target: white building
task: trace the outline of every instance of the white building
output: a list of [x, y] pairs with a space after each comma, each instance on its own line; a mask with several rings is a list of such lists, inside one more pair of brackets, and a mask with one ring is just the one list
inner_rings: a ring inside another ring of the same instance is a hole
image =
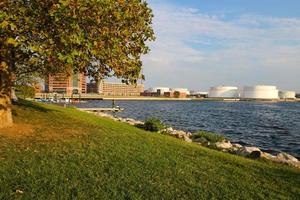
[[211, 87], [208, 93], [208, 97], [211, 98], [238, 98], [239, 96], [238, 88], [237, 87], [229, 86], [220, 86], [216, 87]]
[[191, 94], [190, 93], [190, 91], [186, 88], [172, 88], [171, 91], [174, 92], [176, 91], [181, 93], [185, 93], [187, 95]]
[[163, 96], [165, 92], [170, 92], [171, 91], [170, 88], [166, 87], [156, 87], [149, 90], [152, 92], [157, 93], [162, 96]]
[[245, 86], [242, 91], [241, 96], [242, 98], [247, 99], [277, 99], [279, 98], [278, 93], [279, 92], [276, 86], [262, 85], [258, 85], [254, 86]]
[[295, 99], [296, 97], [296, 92], [294, 91], [279, 91], [279, 98], [282, 99]]

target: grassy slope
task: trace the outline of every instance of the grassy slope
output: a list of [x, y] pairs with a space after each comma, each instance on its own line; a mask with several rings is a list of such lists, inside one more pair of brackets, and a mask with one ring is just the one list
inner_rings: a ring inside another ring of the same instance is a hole
[[[286, 166], [252, 160], [207, 149], [193, 144], [189, 144], [167, 136], [145, 132], [131, 126], [77, 111], [73, 109], [65, 109], [47, 105], [24, 103], [14, 106], [14, 112], [15, 120], [18, 125], [14, 129], [0, 130], [0, 199], [13, 199], [17, 198], [34, 199], [68, 199], [73, 197], [80, 199], [89, 199], [93, 197], [99, 199], [297, 199], [300, 195], [300, 171]], [[24, 194], [17, 194], [15, 190], [23, 190]], [[19, 130], [18, 136], [13, 135]]]

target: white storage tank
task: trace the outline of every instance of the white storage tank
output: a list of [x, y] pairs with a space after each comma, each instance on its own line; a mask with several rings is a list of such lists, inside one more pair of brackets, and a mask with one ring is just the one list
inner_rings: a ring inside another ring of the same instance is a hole
[[276, 86], [262, 85], [258, 85], [254, 86], [245, 86], [243, 89], [241, 97], [247, 99], [277, 99], [279, 98], [278, 93], [280, 91], [278, 91]]
[[296, 97], [296, 92], [294, 91], [279, 91], [279, 98], [282, 99], [295, 99]]
[[208, 93], [208, 97], [211, 98], [238, 98], [239, 96], [238, 89], [237, 87], [227, 86], [220, 86], [216, 87], [211, 87]]

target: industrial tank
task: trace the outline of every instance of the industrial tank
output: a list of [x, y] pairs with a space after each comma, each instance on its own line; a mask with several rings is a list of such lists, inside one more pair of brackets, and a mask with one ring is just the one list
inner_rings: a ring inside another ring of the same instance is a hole
[[238, 98], [239, 96], [238, 89], [237, 87], [227, 86], [220, 86], [216, 87], [211, 87], [209, 91], [208, 96], [210, 98]]
[[282, 99], [295, 99], [296, 97], [296, 92], [294, 91], [279, 91], [279, 98]]
[[257, 85], [255, 86], [246, 86], [243, 88], [241, 97], [247, 99], [278, 99], [279, 97], [278, 95], [278, 91], [276, 86], [262, 85]]

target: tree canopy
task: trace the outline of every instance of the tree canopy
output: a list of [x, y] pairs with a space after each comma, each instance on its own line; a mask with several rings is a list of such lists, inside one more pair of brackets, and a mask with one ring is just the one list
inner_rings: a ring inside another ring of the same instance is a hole
[[145, 1], [137, 0], [26, 0], [2, 0], [0, 4], [0, 18], [1, 70], [10, 68], [14, 73], [19, 73], [38, 72], [44, 74], [62, 72], [68, 73], [80, 71], [85, 72], [89, 75], [95, 78], [99, 78], [111, 75], [115, 76], [129, 82], [135, 82], [140, 76], [142, 64], [140, 55], [148, 53], [149, 49], [145, 42], [155, 39], [152, 27], [152, 12]]
[[45, 75], [59, 73], [63, 73], [70, 74], [74, 72], [83, 72], [97, 80], [101, 79], [108, 76], [115, 76], [121, 79], [125, 82], [135, 83], [139, 78], [143, 78], [141, 71], [142, 66], [141, 55], [148, 53], [149, 49], [147, 42], [155, 39], [152, 27], [152, 22], [153, 14], [146, 1], [142, 0], [1, 0], [0, 5], [0, 98], [8, 95], [10, 88], [12, 79], [12, 75], [17, 76], [30, 73]]

